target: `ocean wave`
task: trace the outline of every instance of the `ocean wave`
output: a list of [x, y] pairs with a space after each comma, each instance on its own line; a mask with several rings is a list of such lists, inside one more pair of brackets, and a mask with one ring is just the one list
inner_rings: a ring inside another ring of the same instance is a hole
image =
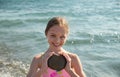
[[[28, 24], [39, 24], [37, 23], [41, 24], [39, 23], [44, 23], [48, 20], [44, 19], [36, 18], [19, 18], [21, 19], [17, 18], [19, 19], [9, 19], [11, 20], [8, 19], [0, 20], [0, 27], [3, 28], [8, 28], [13, 27], [11, 28], [16, 27], [21, 27], [30, 26]], [[31, 25], [31, 26], [32, 26], [33, 25]]]
[[18, 27], [19, 25], [22, 26], [20, 25], [25, 23], [24, 22], [18, 19], [14, 20], [10, 20], [6, 19], [7, 20], [0, 20], [0, 25], [1, 23], [0, 27], [2, 28], [6, 28], [4, 27], [8, 28], [16, 26]]
[[92, 34], [84, 32], [76, 32], [75, 34], [77, 35], [72, 34], [70, 37], [70, 40], [69, 38], [67, 44], [69, 45], [70, 44], [75, 45], [79, 45], [77, 44], [82, 45], [96, 44], [105, 44], [116, 43], [120, 43], [120, 34], [116, 32], [110, 33], [106, 33], [102, 32], [104, 33]]

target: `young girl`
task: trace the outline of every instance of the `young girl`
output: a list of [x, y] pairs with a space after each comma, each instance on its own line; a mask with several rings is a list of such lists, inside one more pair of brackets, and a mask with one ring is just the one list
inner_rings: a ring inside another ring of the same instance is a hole
[[[29, 73], [28, 73], [27, 77], [86, 77], [83, 71], [82, 65], [80, 61], [78, 56], [75, 54], [68, 52], [62, 48], [62, 47], [66, 41], [69, 31], [68, 25], [65, 19], [60, 17], [55, 17], [53, 18], [49, 21], [45, 30], [45, 34], [49, 44], [49, 47], [44, 54], [39, 54], [34, 57], [30, 67]], [[48, 62], [48, 60], [53, 54], [62, 55], [65, 57], [67, 62], [65, 68], [63, 70], [59, 71], [58, 72], [48, 67], [47, 60]]]

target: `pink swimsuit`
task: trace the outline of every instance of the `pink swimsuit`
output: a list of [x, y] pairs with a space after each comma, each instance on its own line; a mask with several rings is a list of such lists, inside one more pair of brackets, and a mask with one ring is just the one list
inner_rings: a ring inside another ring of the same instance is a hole
[[47, 73], [45, 73], [41, 76], [44, 77], [72, 77], [64, 70], [66, 69], [60, 70], [62, 71], [57, 71], [50, 68], [49, 67]]

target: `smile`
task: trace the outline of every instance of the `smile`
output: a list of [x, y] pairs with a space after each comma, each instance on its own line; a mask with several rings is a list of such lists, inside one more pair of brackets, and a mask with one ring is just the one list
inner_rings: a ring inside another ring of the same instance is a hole
[[52, 44], [56, 47], [57, 47], [61, 46], [58, 44], [54, 44], [54, 43]]

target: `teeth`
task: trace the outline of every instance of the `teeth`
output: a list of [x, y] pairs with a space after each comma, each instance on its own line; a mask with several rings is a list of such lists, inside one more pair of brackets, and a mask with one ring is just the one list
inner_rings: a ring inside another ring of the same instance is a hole
[[59, 46], [59, 44], [54, 44], [55, 46]]
[[60, 45], [56, 45], [54, 46], [58, 46]]

